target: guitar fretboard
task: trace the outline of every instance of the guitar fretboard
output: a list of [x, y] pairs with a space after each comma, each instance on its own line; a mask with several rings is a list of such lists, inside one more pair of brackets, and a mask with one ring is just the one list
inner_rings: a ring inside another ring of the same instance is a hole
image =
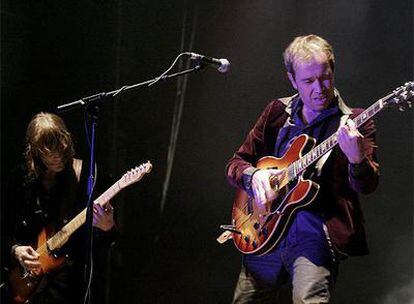
[[[37, 253], [42, 254], [50, 251], [59, 248], [65, 244], [70, 236], [80, 227], [85, 223], [86, 219], [86, 215], [87, 209], [85, 208], [59, 231], [54, 235], [45, 243], [38, 248]], [[122, 189], [120, 188], [119, 181], [114, 184], [95, 200], [93, 204], [98, 204], [102, 207]]]
[[[288, 173], [289, 181], [295, 180], [298, 176], [301, 173], [325, 154], [338, 144], [337, 137], [338, 133], [336, 132], [326, 139], [317, 146], [310, 151], [304, 155], [299, 159], [291, 164], [287, 167]], [[386, 105], [386, 101], [393, 97], [395, 93], [391, 93], [377, 101], [355, 118], [354, 117], [353, 121], [358, 129], [361, 126], [383, 109]]]

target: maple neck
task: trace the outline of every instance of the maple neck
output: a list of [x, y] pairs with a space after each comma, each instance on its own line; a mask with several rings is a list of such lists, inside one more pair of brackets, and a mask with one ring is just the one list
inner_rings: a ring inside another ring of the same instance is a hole
[[[338, 142], [337, 140], [338, 132], [336, 132], [333, 134], [296, 161], [289, 165], [287, 169], [289, 178], [290, 181], [295, 180], [298, 176], [300, 174], [311, 165], [336, 146]], [[390, 98], [395, 94], [391, 93], [377, 101], [365, 110], [355, 118], [353, 120], [357, 129], [378, 113], [387, 105], [383, 102]]]
[[[87, 209], [85, 208], [59, 231], [54, 235], [45, 243], [36, 250], [40, 254], [48, 252], [54, 250], [63, 246], [68, 240], [71, 235], [86, 222], [86, 215]], [[114, 184], [95, 200], [93, 204], [98, 204], [103, 208], [122, 188], [119, 186], [119, 181]]]

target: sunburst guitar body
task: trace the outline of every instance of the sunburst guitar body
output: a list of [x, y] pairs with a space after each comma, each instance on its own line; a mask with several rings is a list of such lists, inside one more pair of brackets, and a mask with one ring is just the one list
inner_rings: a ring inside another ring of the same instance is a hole
[[277, 180], [275, 179], [270, 181], [272, 186], [277, 192], [277, 198], [264, 204], [256, 203], [253, 197], [248, 196], [246, 192], [242, 190], [238, 190], [233, 204], [232, 215], [232, 224], [237, 232], [233, 234], [233, 240], [237, 248], [242, 252], [246, 254], [263, 254], [267, 252], [277, 245], [295, 214], [299, 210], [312, 202], [319, 190], [319, 185], [313, 181], [305, 179], [300, 175], [295, 181], [289, 181], [287, 170], [290, 164], [299, 159], [305, 153], [312, 149], [315, 143], [314, 139], [306, 135], [300, 135], [293, 142], [288, 150], [283, 157], [279, 158], [268, 156], [260, 159], [255, 167], [262, 169], [278, 169], [286, 172]]

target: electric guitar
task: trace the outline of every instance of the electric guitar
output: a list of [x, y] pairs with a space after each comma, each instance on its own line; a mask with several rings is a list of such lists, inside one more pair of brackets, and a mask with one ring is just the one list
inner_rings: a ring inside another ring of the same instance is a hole
[[[271, 177], [269, 181], [276, 194], [276, 198], [263, 204], [256, 203], [253, 197], [249, 197], [245, 191], [238, 189], [233, 203], [232, 214], [232, 224], [220, 226], [227, 231], [217, 240], [224, 242], [227, 238], [232, 238], [237, 249], [245, 254], [255, 254], [262, 255], [270, 251], [278, 244], [298, 210], [310, 204], [318, 193], [320, 186], [313, 181], [304, 177], [305, 170], [337, 145], [337, 132], [315, 147], [315, 139], [303, 134], [295, 138], [285, 154], [280, 158], [269, 156], [261, 158], [257, 163], [256, 167], [262, 169], [272, 168], [282, 170], [281, 176]], [[410, 81], [386, 96], [378, 100], [353, 120], [357, 128], [361, 126], [387, 106], [396, 105], [402, 110], [405, 105], [411, 107], [414, 97], [414, 82]]]
[[[36, 251], [40, 255], [39, 260], [41, 266], [39, 271], [29, 271], [19, 265], [11, 270], [9, 276], [9, 284], [13, 303], [29, 303], [31, 298], [35, 293], [44, 275], [53, 271], [61, 267], [65, 261], [65, 257], [61, 256], [57, 256], [53, 253], [65, 244], [73, 233], [85, 223], [87, 209], [85, 208], [59, 231], [48, 239], [49, 232], [45, 227], [40, 233], [38, 237]], [[94, 204], [98, 204], [104, 209], [106, 205], [118, 192], [130, 185], [139, 181], [143, 176], [151, 171], [152, 167], [151, 163], [147, 162], [127, 172], [115, 183], [94, 201]]]

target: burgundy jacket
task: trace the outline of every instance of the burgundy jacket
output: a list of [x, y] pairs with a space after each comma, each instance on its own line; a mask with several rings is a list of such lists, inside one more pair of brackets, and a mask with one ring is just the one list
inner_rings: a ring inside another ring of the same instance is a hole
[[[344, 255], [363, 255], [368, 253], [363, 223], [363, 215], [360, 207], [358, 193], [371, 193], [377, 188], [379, 173], [375, 153], [376, 146], [375, 141], [375, 127], [373, 121], [369, 121], [358, 130], [364, 135], [364, 151], [367, 158], [358, 166], [352, 166], [338, 146], [335, 147], [323, 167], [320, 176], [313, 180], [321, 186], [316, 200], [325, 216], [328, 233], [334, 247]], [[229, 183], [246, 191], [251, 185], [244, 185], [246, 178], [246, 174], [251, 174], [257, 161], [264, 156], [274, 155], [275, 144], [279, 130], [283, 127], [290, 114], [291, 99], [299, 97], [292, 97], [273, 101], [269, 103], [247, 136], [243, 144], [228, 162], [226, 169], [226, 173]], [[339, 108], [344, 115], [348, 114], [351, 119], [357, 116], [364, 110], [360, 109], [349, 109], [343, 102], [338, 93], [337, 103]]]

